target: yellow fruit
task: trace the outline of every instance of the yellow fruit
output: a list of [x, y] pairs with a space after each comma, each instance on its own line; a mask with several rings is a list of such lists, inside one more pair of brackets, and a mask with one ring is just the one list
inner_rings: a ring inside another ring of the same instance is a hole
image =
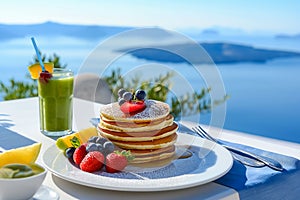
[[78, 138], [80, 143], [81, 144], [82, 144], [88, 141], [89, 138], [93, 136], [98, 136], [97, 131], [95, 127], [89, 127], [91, 128], [84, 129], [78, 132], [68, 135], [58, 138], [56, 142], [56, 145], [60, 150], [65, 151], [68, 147], [72, 147], [71, 140], [74, 136]]
[[0, 153], [0, 167], [4, 166], [4, 165], [13, 163], [26, 164], [34, 164], [39, 154], [41, 146], [41, 143], [34, 143], [34, 144], [23, 147], [18, 148], [14, 149], [8, 150], [2, 153]]
[[89, 127], [91, 128], [84, 129], [78, 132], [77, 131], [77, 136], [81, 142], [81, 144], [82, 144], [88, 141], [89, 138], [93, 136], [97, 136], [98, 135], [97, 130], [95, 127]]
[[[30, 73], [32, 79], [38, 79], [39, 77], [39, 75], [42, 71], [42, 66], [41, 68], [40, 64], [36, 63], [37, 64], [34, 64], [28, 67], [28, 69]], [[47, 71], [52, 74], [53, 72], [54, 64], [52, 63], [44, 63], [44, 66], [46, 70]]]

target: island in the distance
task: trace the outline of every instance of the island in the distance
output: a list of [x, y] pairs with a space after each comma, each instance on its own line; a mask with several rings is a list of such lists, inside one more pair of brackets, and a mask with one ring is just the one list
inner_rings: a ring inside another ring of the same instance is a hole
[[[161, 62], [184, 63], [182, 62], [203, 63], [215, 63], [217, 64], [247, 62], [259, 62], [263, 63], [273, 59], [279, 58], [300, 57], [300, 52], [296, 52], [258, 48], [246, 45], [237, 44], [222, 42], [216, 42], [212, 43], [199, 43], [205, 50], [203, 54], [199, 55], [199, 53], [194, 50], [194, 44], [184, 44], [180, 43], [161, 46], [156, 46], [144, 48], [142, 47], [137, 48], [131, 47], [127, 49], [122, 49], [117, 51], [126, 52], [137, 58]], [[24, 38], [34, 36], [50, 38], [59, 36], [77, 38], [93, 41], [99, 41], [99, 39], [107, 38], [125, 31], [133, 30], [135, 27], [123, 27], [109, 26], [89, 25], [63, 24], [49, 21], [44, 23], [38, 24], [0, 24], [0, 41], [4, 41], [19, 38]], [[143, 34], [140, 32], [132, 33], [129, 35], [140, 39], [152, 40], [156, 42], [171, 38], [172, 34], [168, 31], [159, 28], [149, 29]], [[203, 34], [219, 34], [218, 31], [211, 29], [203, 30]], [[188, 60], [177, 55], [185, 55], [184, 53], [188, 53]], [[286, 36], [282, 35], [276, 38], [288, 38]], [[299, 38], [298, 34], [293, 37], [288, 37], [289, 38]], [[160, 49], [168, 49], [169, 51], [158, 50]]]
[[[137, 58], [142, 59], [160, 62], [181, 63], [206, 64], [213, 64], [211, 63], [219, 64], [234, 63], [247, 62], [264, 63], [270, 60], [279, 58], [283, 58], [300, 57], [300, 52], [295, 52], [279, 50], [272, 50], [256, 48], [251, 46], [227, 43], [217, 42], [219, 43], [199, 43], [207, 53], [211, 59], [204, 53], [199, 54], [199, 51], [195, 51], [195, 44], [176, 44], [161, 46], [157, 46], [141, 48], [130, 48], [118, 50], [118, 51], [125, 52]], [[188, 52], [188, 59], [182, 57], [179, 55], [186, 55], [186, 52]], [[161, 49], [167, 49], [167, 51]]]

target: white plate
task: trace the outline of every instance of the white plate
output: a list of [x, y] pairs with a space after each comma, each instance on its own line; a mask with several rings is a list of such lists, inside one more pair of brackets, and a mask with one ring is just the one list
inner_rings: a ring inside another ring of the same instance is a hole
[[175, 160], [170, 164], [164, 167], [149, 168], [145, 168], [129, 166], [125, 167], [125, 172], [112, 174], [104, 172], [97, 174], [89, 173], [82, 171], [69, 162], [69, 161], [58, 148], [54, 145], [47, 149], [43, 156], [43, 161], [47, 169], [57, 176], [68, 181], [86, 186], [103, 189], [123, 191], [159, 191], [172, 190], [186, 188], [204, 184], [215, 180], [223, 176], [231, 169], [233, 162], [232, 156], [226, 149], [219, 145], [203, 139], [201, 138], [179, 133], [178, 136], [177, 146], [185, 145], [192, 146], [193, 156], [185, 159], [179, 159]]

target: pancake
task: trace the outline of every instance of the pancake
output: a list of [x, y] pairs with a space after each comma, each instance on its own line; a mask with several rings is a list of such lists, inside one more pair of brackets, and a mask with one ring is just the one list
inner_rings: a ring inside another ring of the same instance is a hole
[[109, 129], [100, 125], [98, 127], [98, 131], [100, 135], [109, 139], [109, 140], [126, 141], [151, 141], [155, 140], [169, 136], [173, 134], [177, 131], [178, 127], [178, 125], [177, 124], [173, 122], [172, 125], [161, 129], [156, 129], [151, 131], [151, 129], [143, 130], [139, 132], [125, 132], [123, 131], [121, 132]]
[[100, 110], [100, 122], [97, 128], [98, 134], [108, 139], [115, 144], [118, 148], [131, 151], [132, 155], [135, 157], [132, 163], [144, 163], [163, 160], [172, 157], [175, 153], [175, 145], [177, 138], [177, 133], [178, 125], [173, 121], [174, 119], [170, 112], [168, 104], [159, 101], [151, 100], [145, 100], [146, 108], [142, 111], [133, 115], [123, 114], [118, 103], [114, 103], [103, 106]]
[[158, 154], [154, 156], [140, 157], [135, 157], [131, 162], [131, 163], [136, 164], [150, 162], [164, 160], [168, 158], [173, 157], [175, 153], [175, 151], [172, 152], [159, 154]]
[[175, 144], [177, 138], [177, 134], [175, 133], [171, 135], [163, 138], [150, 141], [125, 141], [127, 142], [116, 140], [109, 140], [111, 141], [116, 145], [121, 148], [126, 149], [153, 149], [164, 148], [172, 145]]
[[168, 126], [171, 126], [173, 123], [173, 116], [171, 115], [166, 116], [166, 117], [159, 120], [153, 121], [147, 123], [143, 122], [143, 123], [127, 122], [118, 122], [112, 121], [114, 122], [106, 121], [104, 117], [100, 118], [100, 126], [110, 130], [122, 132], [141, 132], [149, 130], [158, 130]]
[[146, 150], [146, 152], [143, 150], [131, 150], [132, 155], [135, 157], [133, 161], [130, 162], [133, 163], [143, 163], [153, 161], [157, 161], [164, 160], [173, 156], [174, 156], [175, 152], [175, 146], [173, 145], [166, 148], [155, 149], [155, 150], [150, 151]]
[[150, 122], [154, 120], [158, 120], [164, 118], [168, 115], [169, 115], [170, 109], [168, 104], [159, 101], [153, 100], [147, 100], [145, 101], [146, 107], [143, 111], [132, 116], [129, 116], [125, 114], [120, 110], [120, 106], [117, 102], [105, 105], [100, 108], [100, 117], [102, 116], [107, 119], [112, 120], [119, 122], [135, 122], [146, 123]]
[[100, 116], [100, 118], [103, 124], [109, 124], [113, 126], [114, 125], [118, 127], [122, 127], [127, 128], [125, 127], [135, 128], [147, 126], [152, 125], [156, 125], [161, 123], [165, 120], [172, 120], [173, 122], [173, 116], [170, 114], [163, 118], [150, 120], [138, 121], [133, 120], [131, 121], [119, 121], [108, 119], [103, 116]]
[[141, 157], [148, 156], [152, 156], [152, 155], [164, 153], [171, 152], [175, 151], [175, 145], [171, 145], [173, 146], [164, 147], [166, 148], [153, 149], [149, 150], [149, 149], [144, 150], [138, 149], [131, 149], [131, 151], [132, 155]]

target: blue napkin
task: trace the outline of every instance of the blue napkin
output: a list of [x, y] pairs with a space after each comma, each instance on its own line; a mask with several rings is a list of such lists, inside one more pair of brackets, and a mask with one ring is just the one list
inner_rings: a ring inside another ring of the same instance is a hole
[[215, 182], [237, 190], [241, 199], [253, 199], [257, 200], [264, 199], [270, 199], [274, 200], [279, 199], [299, 199], [300, 189], [300, 162], [298, 159], [291, 157], [271, 152], [266, 151], [243, 145], [226, 142], [228, 144], [248, 151], [269, 157], [275, 159], [281, 163], [285, 170], [282, 172], [275, 171], [267, 167], [256, 168], [252, 167], [245, 166], [238, 162], [239, 161], [234, 161], [233, 167], [226, 175], [215, 181]]
[[0, 147], [5, 150], [7, 150], [25, 146], [30, 145], [37, 142], [30, 139], [15, 132], [3, 126], [0, 126]]
[[[221, 141], [228, 145], [249, 151], [254, 153], [272, 158], [280, 162], [280, 164], [284, 167], [284, 171], [281, 172], [275, 171], [266, 166], [266, 167], [257, 168], [246, 166], [235, 160], [230, 171], [224, 176], [213, 182], [235, 189], [239, 193], [240, 199], [244, 200], [245, 199], [266, 200], [273, 199], [271, 200], [281, 199], [299, 199], [300, 189], [300, 161], [295, 158], [259, 149], [244, 145], [229, 142], [225, 141]], [[196, 136], [199, 136], [187, 127], [181, 123], [179, 123], [179, 131], [185, 133]]]

